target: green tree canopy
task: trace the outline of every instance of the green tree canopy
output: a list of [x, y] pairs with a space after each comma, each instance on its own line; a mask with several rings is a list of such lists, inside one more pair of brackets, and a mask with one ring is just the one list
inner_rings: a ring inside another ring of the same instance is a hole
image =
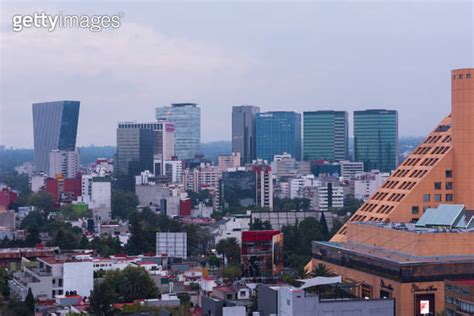
[[139, 203], [138, 197], [132, 192], [124, 191], [112, 191], [111, 201], [112, 217], [115, 218], [127, 219], [130, 213], [135, 210]]

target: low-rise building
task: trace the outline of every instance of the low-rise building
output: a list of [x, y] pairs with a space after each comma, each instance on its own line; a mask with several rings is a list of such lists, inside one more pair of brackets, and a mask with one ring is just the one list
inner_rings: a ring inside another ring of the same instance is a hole
[[307, 266], [307, 270], [311, 270], [319, 263], [326, 265], [332, 272], [341, 275], [346, 282], [361, 282], [362, 286], [358, 296], [362, 298], [395, 298], [397, 315], [422, 315], [421, 310], [432, 315], [444, 310], [446, 305], [445, 294], [445, 279], [454, 280], [474, 276], [474, 237], [472, 212], [465, 210], [463, 205], [441, 205], [436, 209], [428, 209], [416, 224], [409, 223], [359, 222], [357, 215], [347, 225], [347, 242], [313, 242], [313, 259]]
[[474, 315], [474, 279], [468, 279], [464, 280], [447, 280], [445, 283], [446, 311], [446, 316], [470, 315]]
[[12, 295], [23, 301], [26, 297], [30, 288], [35, 298], [41, 298], [54, 299], [56, 295], [61, 295], [73, 291], [82, 297], [89, 296], [93, 288], [93, 264], [92, 260], [88, 259], [81, 260], [71, 256], [64, 257], [60, 256], [51, 257], [37, 258], [36, 262], [25, 262], [21, 272], [13, 273], [13, 278], [9, 281], [9, 285]]

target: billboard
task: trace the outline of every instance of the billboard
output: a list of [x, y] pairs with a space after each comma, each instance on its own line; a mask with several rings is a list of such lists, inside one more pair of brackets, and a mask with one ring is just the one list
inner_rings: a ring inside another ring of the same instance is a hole
[[284, 239], [284, 235], [285, 234], [281, 233], [272, 237], [272, 274], [274, 275], [279, 274], [282, 272], [283, 266], [283, 259]]

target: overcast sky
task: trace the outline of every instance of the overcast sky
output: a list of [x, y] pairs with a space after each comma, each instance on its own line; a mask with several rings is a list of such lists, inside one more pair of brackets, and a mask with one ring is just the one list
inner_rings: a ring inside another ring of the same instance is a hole
[[[230, 140], [232, 105], [249, 104], [260, 106], [263, 111], [278, 110], [298, 111], [332, 109], [349, 111], [372, 108], [398, 109], [401, 136], [418, 136], [426, 134], [444, 116], [450, 112], [450, 70], [454, 68], [474, 67], [474, 1], [425, 1], [277, 2], [268, 1], [256, 3], [244, 2], [112, 2], [82, 1], [65, 3], [43, 2], [1, 2], [0, 46], [1, 86], [0, 107], [0, 144], [16, 147], [33, 147], [31, 103], [66, 99], [81, 101], [78, 136], [78, 145], [114, 145], [116, 123], [123, 120], [154, 121], [154, 108], [174, 102], [195, 102], [200, 105], [202, 118], [202, 141]], [[35, 11], [44, 11], [49, 14], [123, 14], [121, 28], [94, 33], [87, 30], [56, 30], [52, 32], [30, 29], [17, 33], [13, 32], [11, 19], [14, 14], [30, 14]]]

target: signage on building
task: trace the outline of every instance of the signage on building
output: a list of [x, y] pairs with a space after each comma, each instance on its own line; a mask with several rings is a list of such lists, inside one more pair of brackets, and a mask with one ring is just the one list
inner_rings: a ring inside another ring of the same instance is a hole
[[430, 301], [428, 300], [421, 300], [420, 303], [420, 312], [422, 315], [429, 314], [430, 312]]

